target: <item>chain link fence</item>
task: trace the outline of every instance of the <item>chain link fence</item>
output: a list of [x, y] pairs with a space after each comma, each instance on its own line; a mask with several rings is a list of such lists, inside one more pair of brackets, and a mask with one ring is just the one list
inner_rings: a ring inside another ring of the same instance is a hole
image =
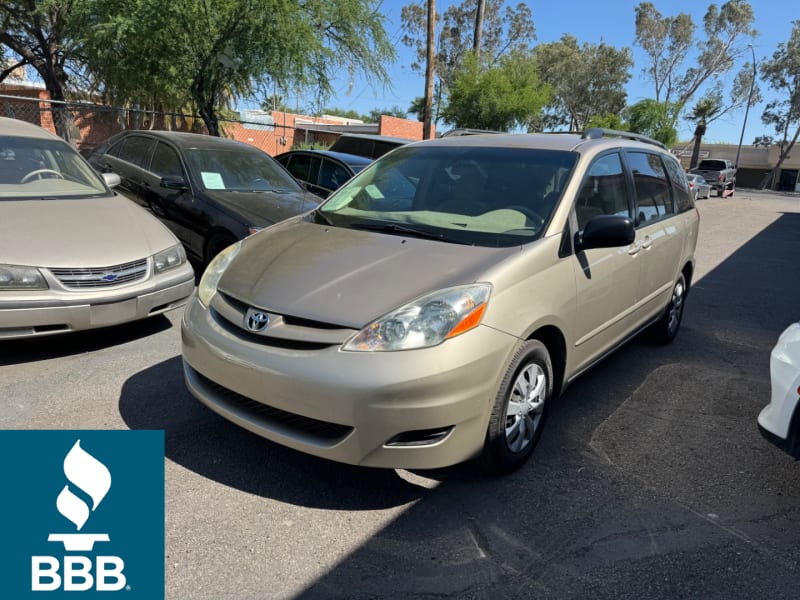
[[[177, 131], [202, 134], [209, 133], [200, 116], [179, 113], [161, 112], [134, 108], [109, 106], [86, 103], [60, 102], [16, 95], [0, 95], [0, 115], [36, 124], [66, 140], [84, 154], [88, 154], [95, 147], [116, 133], [127, 130], [148, 130]], [[221, 136], [250, 144], [259, 148], [272, 156], [291, 149], [294, 142], [295, 127], [287, 125], [287, 117], [275, 119], [272, 114], [261, 111], [248, 111], [243, 114], [247, 119], [220, 119], [219, 124]]]

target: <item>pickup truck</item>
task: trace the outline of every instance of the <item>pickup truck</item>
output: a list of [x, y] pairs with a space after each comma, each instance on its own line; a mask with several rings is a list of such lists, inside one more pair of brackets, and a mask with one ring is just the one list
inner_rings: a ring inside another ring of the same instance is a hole
[[722, 197], [728, 189], [732, 195], [735, 187], [735, 180], [736, 170], [731, 161], [726, 159], [709, 158], [701, 161], [695, 169], [690, 170], [690, 173], [702, 176], [706, 181], [716, 191], [718, 196]]

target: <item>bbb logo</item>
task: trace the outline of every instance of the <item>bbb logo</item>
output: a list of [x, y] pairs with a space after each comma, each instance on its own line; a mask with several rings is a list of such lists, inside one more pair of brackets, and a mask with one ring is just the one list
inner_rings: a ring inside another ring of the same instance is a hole
[[[124, 561], [120, 556], [96, 556], [94, 561], [85, 555], [66, 555], [61, 562], [57, 556], [32, 556], [32, 591], [54, 591], [62, 588], [66, 591], [85, 591], [94, 588], [98, 591], [117, 591], [125, 588]], [[66, 484], [56, 499], [55, 505], [59, 513], [74, 524], [76, 531], [80, 531], [93, 512], [97, 510], [111, 487], [111, 476], [107, 467], [83, 449], [78, 439], [64, 459], [64, 473], [68, 481], [91, 499], [91, 507], [70, 489]], [[92, 551], [96, 542], [110, 542], [108, 533], [53, 533], [48, 536], [48, 542], [62, 542], [65, 551]], [[59, 569], [63, 562], [63, 573]]]
[[0, 456], [4, 457], [3, 468], [3, 492], [0, 496], [0, 515], [4, 516], [3, 540], [0, 544], [0, 598], [12, 600], [79, 598], [118, 598], [126, 600], [164, 600], [164, 431], [144, 430], [0, 430]]

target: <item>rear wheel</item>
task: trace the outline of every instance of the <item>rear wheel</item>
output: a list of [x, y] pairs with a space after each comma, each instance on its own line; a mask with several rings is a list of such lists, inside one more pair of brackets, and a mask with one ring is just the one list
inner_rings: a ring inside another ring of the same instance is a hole
[[531, 455], [541, 436], [553, 390], [553, 368], [547, 348], [539, 340], [528, 340], [517, 352], [509, 365], [498, 393], [491, 414], [481, 461], [491, 473], [500, 474], [511, 472], [523, 464]]
[[669, 302], [661, 318], [657, 322], [652, 325], [651, 331], [653, 339], [659, 343], [666, 344], [672, 342], [676, 336], [682, 320], [687, 290], [685, 276], [681, 273], [673, 288], [672, 294]]

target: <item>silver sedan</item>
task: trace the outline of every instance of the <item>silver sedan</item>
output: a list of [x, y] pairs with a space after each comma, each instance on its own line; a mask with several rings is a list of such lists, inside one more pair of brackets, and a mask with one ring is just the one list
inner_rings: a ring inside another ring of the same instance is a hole
[[112, 325], [156, 315], [184, 304], [194, 288], [194, 274], [183, 248], [173, 234], [149, 213], [109, 189], [120, 181], [117, 175], [101, 176], [67, 143], [37, 126], [13, 119], [0, 118], [0, 293], [0, 340], [53, 334]]

